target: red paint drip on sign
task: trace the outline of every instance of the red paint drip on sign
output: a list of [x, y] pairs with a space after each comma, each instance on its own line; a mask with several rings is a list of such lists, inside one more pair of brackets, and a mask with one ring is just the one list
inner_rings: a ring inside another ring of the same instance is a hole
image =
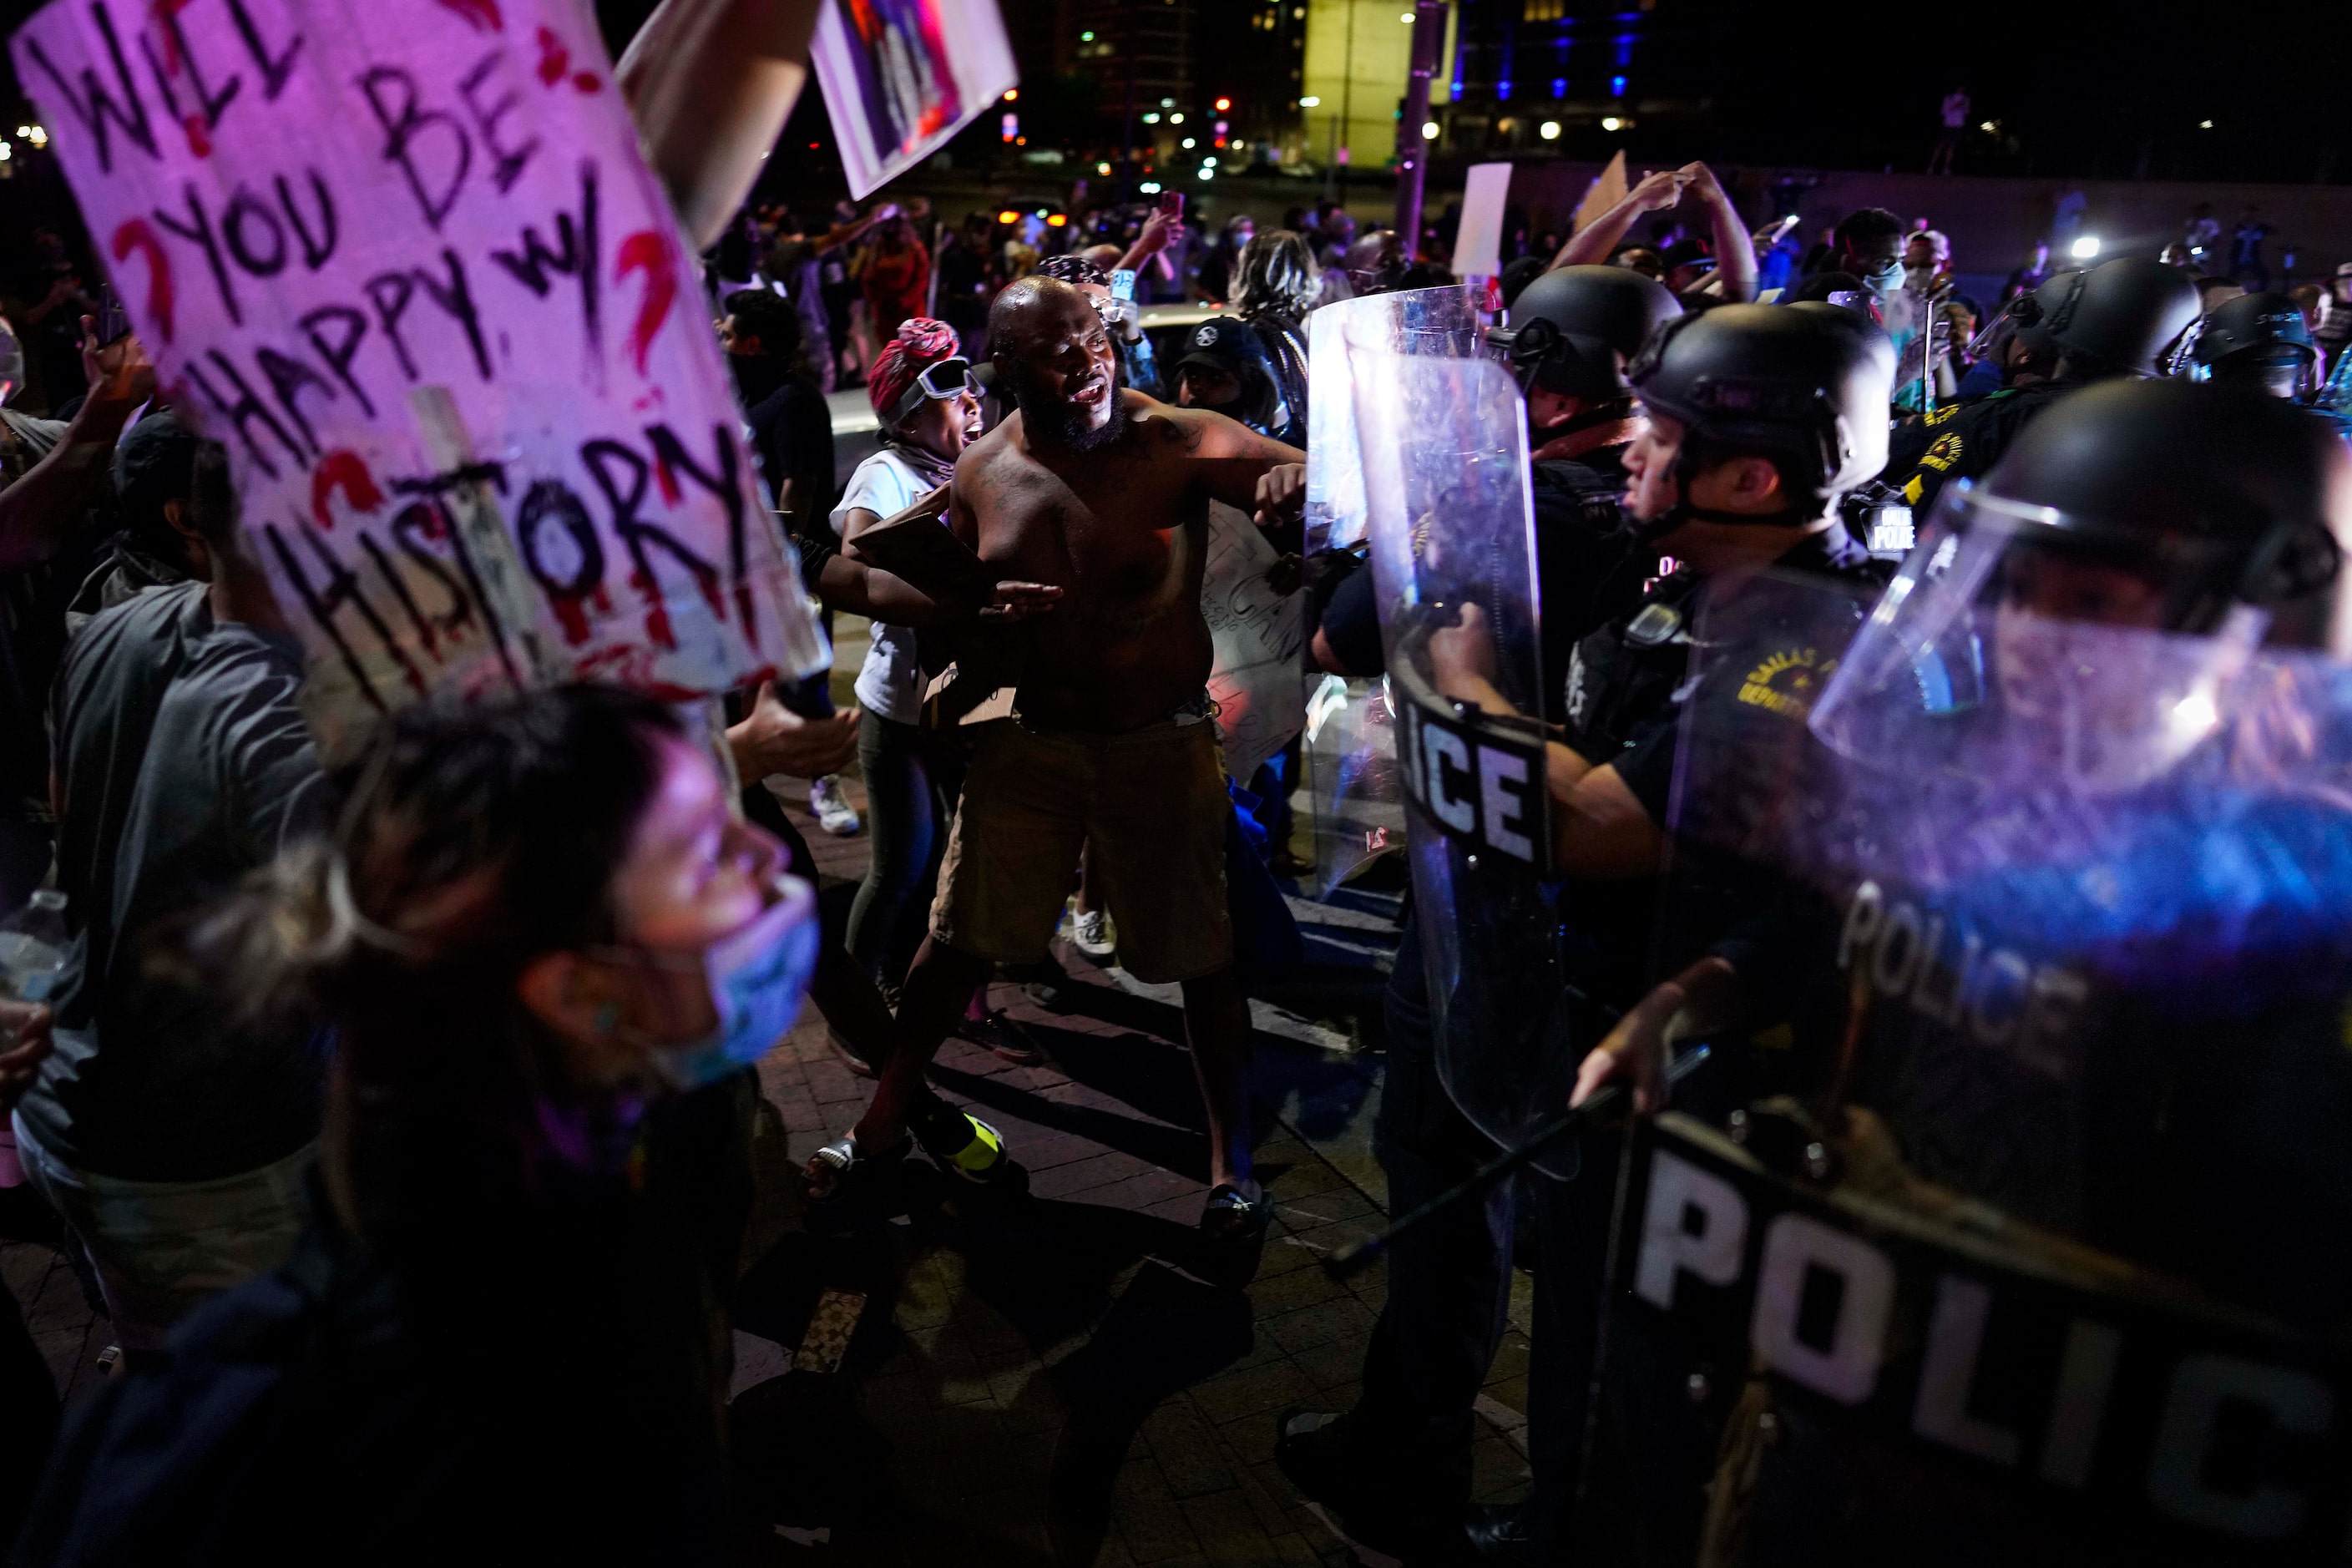
[[630, 235], [621, 241], [616, 253], [616, 280], [625, 280], [631, 273], [642, 271], [646, 276], [644, 296], [630, 332], [630, 349], [638, 374], [645, 375], [652, 342], [669, 314], [677, 292], [676, 271], [669, 247], [659, 232], [648, 228]]
[[589, 623], [579, 599], [567, 596], [551, 596], [551, 602], [567, 643], [576, 647], [587, 641], [590, 635]]
[[198, 159], [209, 158], [213, 151], [205, 117], [200, 114], [191, 114], [184, 118], [183, 126], [192, 154]]
[[742, 628], [747, 642], [756, 649], [759, 645], [759, 635], [752, 596], [748, 584], [738, 584], [734, 592]]
[[336, 491], [341, 490], [352, 510], [372, 512], [383, 506], [385, 498], [376, 484], [363, 458], [349, 449], [338, 449], [326, 454], [314, 470], [311, 490], [311, 513], [322, 530], [331, 530], [333, 522], [330, 501]]
[[632, 572], [629, 580], [646, 600], [645, 624], [647, 639], [655, 645], [667, 649], [675, 649], [677, 645], [659, 586], [644, 572]]
[[143, 257], [148, 268], [147, 313], [157, 328], [164, 343], [173, 341], [174, 330], [174, 289], [169, 258], [145, 219], [133, 217], [121, 225], [111, 237], [110, 251], [117, 263], [126, 261], [134, 250]]
[[558, 35], [544, 26], [537, 29], [536, 40], [541, 53], [536, 73], [546, 86], [553, 87], [564, 78], [570, 68], [568, 50]]
[[495, 32], [503, 30], [503, 20], [496, 0], [440, 0], [440, 4], [465, 20], [469, 26], [480, 31]]
[[163, 66], [166, 73], [176, 77], [182, 69], [183, 60], [177, 30], [171, 26], [172, 19], [190, 4], [193, 0], [151, 0], [151, 15], [163, 37], [164, 59]]

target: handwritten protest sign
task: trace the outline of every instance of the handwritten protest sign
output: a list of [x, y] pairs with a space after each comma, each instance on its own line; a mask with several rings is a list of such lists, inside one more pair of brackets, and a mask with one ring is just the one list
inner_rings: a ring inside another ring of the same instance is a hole
[[549, 0], [56, 0], [14, 38], [18, 79], [40, 105], [77, 196], [173, 403], [229, 447], [245, 527], [312, 653], [313, 714], [331, 733], [434, 690], [477, 692], [576, 678], [606, 679], [676, 700], [722, 690], [764, 673], [806, 674], [826, 661], [796, 571], [764, 501], [686, 250], [660, 185], [646, 168], [587, 6]]
[[812, 44], [813, 61], [832, 121], [852, 195], [859, 199], [930, 155], [1018, 83], [1018, 73], [998, 8], [992, 0], [835, 0], [822, 14]]
[[1304, 624], [1303, 594], [1279, 595], [1266, 577], [1278, 560], [1272, 546], [1245, 513], [1214, 501], [1209, 508], [1209, 542], [1201, 602], [1213, 642], [1213, 668], [1207, 689], [1218, 706], [1217, 721], [1228, 773], [1245, 784], [1262, 763], [1280, 751], [1305, 723], [1305, 693], [1301, 681]]

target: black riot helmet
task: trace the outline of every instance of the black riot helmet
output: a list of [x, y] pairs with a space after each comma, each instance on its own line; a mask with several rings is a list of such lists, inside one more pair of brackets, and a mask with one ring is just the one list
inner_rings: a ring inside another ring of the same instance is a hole
[[1793, 491], [1816, 504], [1778, 518], [1718, 517], [1680, 505], [1668, 517], [1731, 521], [1811, 522], [1839, 495], [1877, 474], [1886, 464], [1895, 353], [1886, 333], [1859, 314], [1824, 302], [1784, 306], [1729, 305], [1670, 321], [1656, 333], [1629, 368], [1628, 376], [1645, 407], [1677, 422], [1685, 430], [1680, 478], [1686, 492], [1701, 450], [1774, 457]]
[[2326, 424], [2291, 405], [2240, 389], [2170, 379], [2101, 385], [2060, 400], [2021, 433], [1981, 487], [1984, 500], [2037, 508], [2036, 523], [2020, 537], [2126, 567], [2161, 587], [2166, 600], [2165, 630], [2210, 631], [2236, 605], [2272, 609], [2316, 594], [2335, 583], [2342, 563], [2328, 517], [2328, 494], [2338, 443]]
[[1631, 395], [1620, 363], [1633, 357], [1658, 325], [1683, 315], [1683, 307], [1662, 284], [1628, 268], [1599, 265], [1560, 267], [1540, 276], [1520, 291], [1507, 311], [1506, 327], [1489, 332], [1488, 342], [1505, 353], [1522, 384], [1596, 405], [1614, 404]]
[[[2126, 794], [2162, 776], [2222, 727], [2231, 683], [2264, 644], [2326, 647], [2332, 639], [2341, 561], [2330, 498], [2345, 489], [2347, 456], [2326, 422], [2290, 404], [2239, 387], [2168, 378], [2110, 380], [2061, 397], [2021, 433], [1982, 484], [1949, 484], [1813, 713], [1813, 731], [1843, 756], [1902, 769], [1944, 754], [1930, 731], [1958, 714], [1982, 710], [2001, 714], [2005, 752], [2031, 765], [2032, 780], [2094, 797]], [[1979, 755], [1965, 771], [1985, 787], [2011, 788]]]
[[2160, 374], [2167, 353], [2199, 315], [2197, 288], [2183, 270], [2146, 258], [2119, 258], [2088, 270], [2063, 273], [2013, 301], [2008, 314], [2029, 346], [2063, 353], [2076, 380]]
[[2192, 348], [2195, 363], [2213, 381], [2241, 382], [2279, 396], [2298, 397], [2307, 391], [2318, 353], [2301, 309], [2290, 297], [2274, 291], [2242, 295], [2215, 309], [2201, 323]]

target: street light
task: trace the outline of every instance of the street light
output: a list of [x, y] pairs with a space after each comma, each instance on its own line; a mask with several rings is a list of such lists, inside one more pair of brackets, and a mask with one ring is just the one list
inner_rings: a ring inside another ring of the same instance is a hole
[[1432, 121], [1422, 123], [1421, 133], [1424, 140], [1434, 140], [1439, 136], [1441, 129], [1437, 122]]
[[1538, 128], [1538, 134], [1541, 139], [1549, 141], [1558, 139], [1561, 132], [1560, 123], [1555, 121], [1548, 121], [1541, 123]]
[[1617, 117], [1603, 117], [1600, 122], [1602, 129], [1606, 132], [1614, 132], [1621, 128], [1622, 122]]
[[1302, 98], [1297, 100], [1300, 107], [1309, 109], [1319, 107], [1321, 101], [1318, 96], [1310, 95]]
[[2076, 238], [2071, 245], [2070, 253], [2074, 258], [2087, 260], [2095, 258], [2100, 253], [2102, 242], [2096, 237], [2085, 235]]

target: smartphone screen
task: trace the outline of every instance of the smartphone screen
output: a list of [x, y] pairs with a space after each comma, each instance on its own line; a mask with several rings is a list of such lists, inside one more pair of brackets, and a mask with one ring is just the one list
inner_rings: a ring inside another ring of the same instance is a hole
[[1184, 193], [1177, 190], [1162, 194], [1160, 203], [1160, 212], [1171, 221], [1181, 220], [1183, 215], [1185, 199]]
[[1137, 274], [1135, 269], [1114, 269], [1110, 274], [1110, 292], [1115, 300], [1126, 301], [1133, 300]]

